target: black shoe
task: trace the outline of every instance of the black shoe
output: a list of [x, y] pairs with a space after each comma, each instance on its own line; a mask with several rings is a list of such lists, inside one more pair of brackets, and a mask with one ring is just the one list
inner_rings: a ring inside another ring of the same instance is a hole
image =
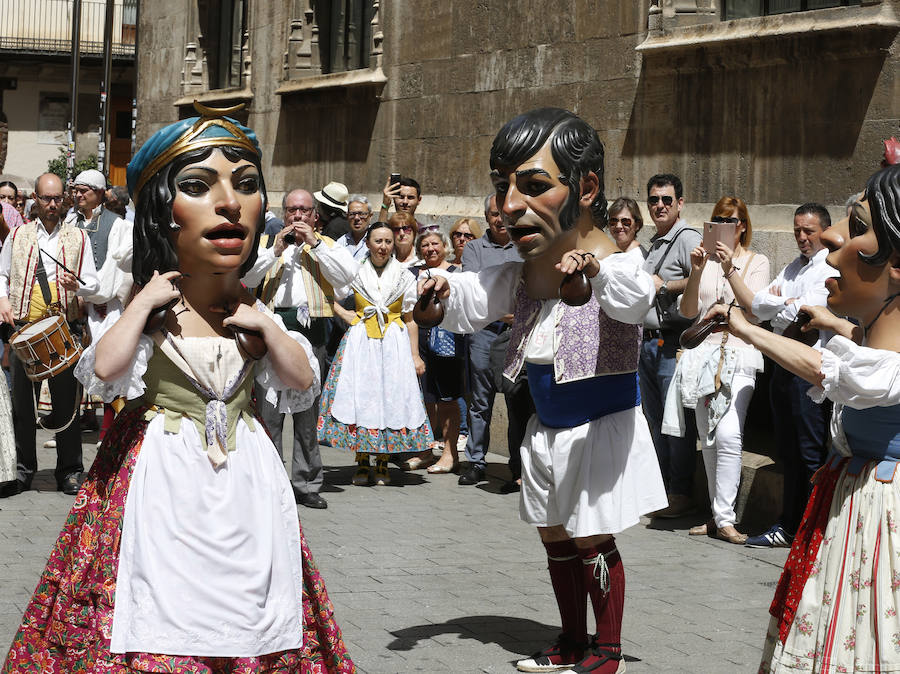
[[521, 488], [521, 486], [519, 482], [515, 480], [511, 480], [504, 482], [501, 486], [499, 490], [501, 494], [509, 494], [519, 492]]
[[78, 472], [67, 475], [64, 479], [58, 482], [57, 490], [62, 492], [67, 495], [73, 496], [77, 494], [80, 488], [82, 479], [82, 474]]
[[480, 482], [485, 481], [485, 468], [475, 465], [470, 465], [468, 469], [459, 476], [458, 484], [466, 486], [478, 484]]
[[296, 494], [296, 502], [299, 504], [309, 508], [318, 509], [326, 509], [328, 506], [327, 501], [317, 493], [304, 493], [300, 494]]
[[0, 484], [0, 498], [6, 498], [17, 495], [30, 489], [29, 485], [24, 482], [24, 481], [16, 479]]

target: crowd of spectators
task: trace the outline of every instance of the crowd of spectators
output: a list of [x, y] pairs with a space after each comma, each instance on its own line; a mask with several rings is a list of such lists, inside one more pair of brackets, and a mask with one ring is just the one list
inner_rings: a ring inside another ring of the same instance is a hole
[[[806, 394], [808, 383], [775, 365], [767, 388], [778, 455], [784, 465], [783, 515], [766, 533], [749, 538], [739, 530], [735, 507], [741, 474], [744, 427], [758, 376], [768, 367], [759, 351], [725, 331], [709, 334], [696, 349], [684, 350], [679, 345], [681, 332], [719, 302], [739, 304], [750, 319], [781, 333], [788, 331], [801, 305], [825, 304], [824, 278], [829, 274], [819, 236], [830, 224], [827, 210], [819, 204], [803, 204], [793, 218], [799, 257], [773, 277], [767, 257], [750, 249], [753, 231], [748, 207], [738, 195], [724, 195], [715, 206], [708, 222], [731, 226], [732, 238], [707, 249], [701, 232], [683, 219], [684, 189], [678, 176], [659, 173], [648, 180], [645, 210], [655, 231], [639, 240], [644, 221], [637, 200], [623, 195], [608, 207], [608, 234], [622, 253], [641, 256], [657, 287], [656, 303], [644, 319], [639, 370], [641, 396], [668, 495], [668, 506], [653, 514], [660, 519], [692, 515], [701, 505], [694, 496], [698, 438], [708, 489], [711, 518], [689, 532], [759, 546], [789, 546], [809, 496], [811, 475], [821, 466], [827, 440], [828, 405], [813, 403]], [[484, 484], [495, 395], [502, 392], [506, 400], [509, 473], [498, 489], [506, 494], [520, 489], [519, 447], [533, 407], [524, 370], [515, 382], [501, 376], [511, 315], [467, 337], [440, 328], [417, 328], [409, 318], [409, 295], [396, 310], [369, 296], [368, 308], [352, 285], [366, 263], [385, 256], [416, 278], [433, 270], [475, 272], [519, 258], [493, 194], [484, 200], [484, 220], [462, 216], [445, 231], [416, 217], [423, 196], [419, 182], [410, 176], [393, 176], [384, 187], [376, 218], [368, 198], [333, 180], [319, 190], [294, 189], [285, 193], [280, 216], [268, 210], [258, 260], [243, 281], [293, 329], [301, 330], [312, 343], [324, 381], [342, 362], [337, 356], [351, 326], [381, 324], [408, 332], [409, 352], [431, 439], [427, 446], [394, 444], [390, 452], [355, 446], [358, 467], [353, 485], [389, 484], [388, 459], [406, 470], [426, 469], [432, 475], [457, 473], [460, 486]], [[30, 198], [12, 182], [0, 182], [0, 240], [24, 224], [50, 231], [49, 222], [58, 214], [61, 227], [83, 229], [92, 245], [95, 271], [101, 275], [107, 256], [126, 261], [130, 252], [119, 250], [133, 215], [126, 188], [101, 184], [94, 174], [47, 200], [45, 179]], [[342, 436], [320, 432], [329, 415], [322, 404], [293, 418], [292, 482], [298, 502], [313, 508], [328, 507], [321, 494], [323, 470], [317, 444]], [[90, 314], [101, 320], [107, 303], [127, 300], [120, 292], [107, 296], [80, 287], [75, 328]], [[5, 466], [4, 495], [28, 489], [35, 465], [27, 448], [19, 447], [18, 470]], [[283, 416], [276, 401], [257, 400], [260, 414], [280, 449]], [[61, 490], [75, 491], [81, 475], [80, 454], [56, 471]], [[20, 426], [35, 416], [13, 397], [12, 414]], [[9, 294], [10, 270], [0, 261], [1, 286]], [[386, 411], [380, 418], [383, 432], [400, 423]], [[400, 425], [408, 431], [422, 426], [412, 416]], [[370, 282], [385, 278], [378, 267]], [[830, 336], [824, 331], [816, 337], [822, 344]], [[386, 372], [399, 363], [392, 354]], [[374, 230], [380, 243], [373, 253]], [[12, 320], [17, 327], [28, 316]], [[377, 458], [373, 473], [369, 455]]]

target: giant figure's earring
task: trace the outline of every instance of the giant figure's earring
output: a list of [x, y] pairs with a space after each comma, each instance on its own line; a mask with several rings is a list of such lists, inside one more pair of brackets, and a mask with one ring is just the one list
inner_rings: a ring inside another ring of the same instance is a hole
[[173, 221], [173, 222], [170, 223], [170, 228], [172, 231], [176, 231], [181, 229], [181, 226]]

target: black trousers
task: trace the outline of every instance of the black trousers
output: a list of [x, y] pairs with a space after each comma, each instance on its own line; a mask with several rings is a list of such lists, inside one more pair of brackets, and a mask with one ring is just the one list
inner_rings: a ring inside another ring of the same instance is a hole
[[[40, 383], [29, 380], [25, 373], [22, 362], [12, 350], [10, 354], [11, 399], [17, 458], [17, 479], [30, 485], [37, 468], [35, 402], [39, 395]], [[60, 426], [69, 420], [80, 403], [80, 390], [74, 375], [74, 366], [49, 379], [52, 413], [43, 420], [44, 425], [51, 428]], [[66, 429], [56, 433], [57, 459], [54, 475], [58, 484], [68, 475], [83, 471], [80, 423], [77, 417]]]
[[784, 466], [783, 505], [781, 524], [789, 534], [795, 535], [812, 490], [811, 477], [821, 466], [826, 455], [831, 409], [831, 403], [816, 404], [807, 394], [811, 384], [776, 364], [773, 371], [770, 387], [770, 399], [775, 443]]

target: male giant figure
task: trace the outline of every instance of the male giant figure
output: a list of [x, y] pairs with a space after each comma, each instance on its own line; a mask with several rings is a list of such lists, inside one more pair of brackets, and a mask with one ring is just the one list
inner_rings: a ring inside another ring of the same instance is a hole
[[[603, 185], [603, 147], [594, 129], [569, 111], [547, 107], [521, 115], [508, 122], [495, 137], [491, 152], [491, 165], [497, 200], [523, 261], [420, 281], [423, 290], [432, 284], [446, 305], [445, 328], [469, 334], [508, 314], [514, 314], [504, 375], [511, 380], [525, 366], [537, 413], [529, 420], [521, 452], [522, 466], [521, 518], [536, 526], [547, 553], [550, 575], [562, 621], [562, 635], [556, 643], [517, 664], [520, 671], [558, 671], [610, 673], [624, 670], [620, 638], [625, 581], [624, 572], [613, 535], [639, 522], [639, 516], [665, 505], [665, 494], [647, 424], [641, 412], [637, 376], [641, 321], [651, 304], [655, 287], [638, 254], [620, 253], [603, 230], [607, 217]], [[590, 280], [590, 297], [584, 305], [570, 307], [557, 299], [565, 274], [582, 270]], [[587, 640], [587, 600], [589, 596], [596, 621], [596, 635]]]
[[[242, 281], [250, 288], [262, 285], [260, 296], [284, 321], [288, 329], [298, 331], [308, 339], [319, 362], [320, 373], [323, 382], [326, 374], [324, 367], [328, 319], [333, 316], [333, 289], [322, 276], [306, 245], [286, 242], [285, 236], [292, 233], [299, 240], [298, 225], [304, 223], [316, 229], [316, 210], [313, 195], [306, 190], [296, 189], [287, 193], [283, 199], [284, 227], [276, 236], [262, 240], [257, 261]], [[319, 493], [323, 483], [323, 472], [316, 427], [319, 405], [317, 399], [309, 409], [292, 414], [294, 439], [291, 473], [291, 480], [297, 502], [307, 507], [319, 509], [327, 508], [327, 502]], [[281, 455], [284, 414], [279, 401], [270, 401], [257, 391], [257, 407], [277, 449]], [[334, 242], [327, 237], [317, 234], [330, 247]]]
[[[80, 336], [80, 311], [76, 295], [89, 297], [99, 289], [99, 283], [87, 236], [83, 230], [62, 222], [63, 184], [54, 173], [42, 174], [36, 181], [34, 194], [39, 218], [11, 232], [0, 253], [0, 321], [20, 327], [43, 317], [48, 306], [58, 302], [73, 333]], [[11, 496], [29, 489], [37, 467], [34, 401], [39, 385], [27, 379], [21, 359], [13, 353], [10, 358], [11, 378], [11, 397], [18, 466], [16, 481], [4, 484], [0, 496]], [[56, 433], [57, 459], [55, 474], [58, 490], [70, 495], [77, 494], [83, 469], [80, 427], [76, 421]], [[62, 427], [74, 414], [79, 402], [73, 369], [69, 368], [49, 379], [52, 412], [46, 424]], [[49, 256], [61, 262], [84, 282], [81, 286], [75, 275], [58, 267]]]

